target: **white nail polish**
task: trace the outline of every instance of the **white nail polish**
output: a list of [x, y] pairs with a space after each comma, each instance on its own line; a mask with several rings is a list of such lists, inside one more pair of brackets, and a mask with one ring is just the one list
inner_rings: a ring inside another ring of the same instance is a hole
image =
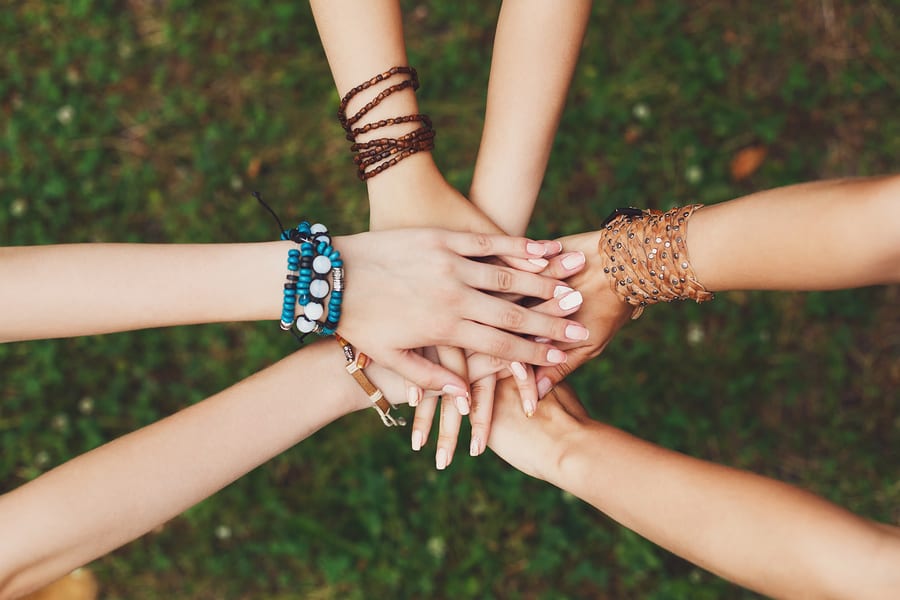
[[467, 399], [464, 397], [456, 397], [455, 401], [457, 408], [461, 415], [467, 415], [470, 408]]
[[528, 262], [540, 268], [544, 268], [548, 266], [549, 262], [545, 259], [540, 258], [538, 259], [528, 259]]
[[583, 298], [581, 292], [576, 291], [563, 297], [559, 301], [559, 307], [564, 310], [569, 310], [576, 307], [580, 306], [583, 302]]
[[421, 449], [423, 442], [423, 433], [419, 430], [415, 430], [412, 432], [411, 441], [412, 448], [414, 451], [418, 451]]
[[581, 252], [571, 254], [562, 260], [562, 266], [567, 269], [570, 270], [574, 269], [579, 266], [583, 265], [585, 262], [585, 255]]
[[470, 456], [474, 457], [480, 455], [482, 451], [480, 439], [477, 437], [473, 437], [470, 444]]
[[573, 289], [567, 286], [559, 285], [555, 287], [553, 297], [557, 298], [564, 295], [574, 291]]
[[445, 469], [448, 463], [447, 460], [447, 451], [443, 448], [437, 449], [436, 458], [436, 467], [439, 471]]

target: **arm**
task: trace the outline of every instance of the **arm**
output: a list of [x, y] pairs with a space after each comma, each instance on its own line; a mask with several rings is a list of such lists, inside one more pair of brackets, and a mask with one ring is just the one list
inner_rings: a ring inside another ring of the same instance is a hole
[[871, 522], [797, 488], [750, 473], [702, 461], [650, 444], [612, 427], [591, 420], [570, 391], [561, 388], [545, 397], [533, 419], [524, 419], [507, 389], [498, 396], [490, 446], [512, 465], [580, 497], [615, 520], [674, 553], [739, 584], [773, 597], [889, 598], [900, 586], [900, 529]]
[[489, 218], [506, 232], [524, 233], [529, 222], [545, 171], [590, 14], [591, 0], [568, 1], [562, 9], [558, 4], [541, 0], [519, 0], [503, 3], [497, 24], [488, 90], [485, 123], [469, 197]]
[[[4, 293], [0, 297], [0, 340], [10, 341], [55, 336], [82, 335], [148, 327], [230, 320], [278, 318], [289, 242], [253, 244], [211, 245], [156, 245], [88, 244], [0, 249], [0, 278], [4, 283]], [[549, 317], [475, 290], [505, 290], [551, 298], [559, 281], [539, 275], [464, 259], [465, 255], [501, 254], [522, 258], [543, 252], [543, 244], [531, 244], [524, 239], [424, 230], [408, 230], [334, 238], [345, 261], [346, 287], [340, 330], [342, 334], [382, 363], [390, 364], [428, 389], [441, 389], [445, 384], [464, 391], [466, 381], [408, 351], [425, 345], [466, 343], [518, 360], [545, 361], [553, 348], [484, 326], [495, 322], [506, 330], [564, 339], [568, 320]], [[407, 327], [396, 328], [398, 310], [403, 310]], [[416, 248], [416, 260], [408, 260], [409, 248]]]

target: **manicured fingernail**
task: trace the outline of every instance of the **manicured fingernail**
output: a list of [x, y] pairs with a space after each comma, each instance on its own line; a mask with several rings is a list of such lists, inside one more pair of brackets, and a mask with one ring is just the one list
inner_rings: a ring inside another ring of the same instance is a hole
[[548, 266], [549, 262], [546, 259], [540, 258], [536, 259], [528, 259], [528, 263], [529, 262], [540, 268], [544, 268]]
[[588, 339], [589, 335], [589, 331], [584, 327], [579, 325], [571, 324], [566, 327], [566, 335], [569, 340], [582, 341]]
[[562, 266], [568, 270], [572, 270], [583, 265], [585, 262], [585, 257], [584, 253], [580, 252], [573, 252], [562, 259]]
[[439, 471], [445, 469], [448, 463], [447, 451], [443, 448], [438, 448], [436, 455], [436, 467]]
[[469, 412], [469, 406], [468, 402], [466, 398], [458, 395], [455, 399], [456, 406], [461, 415], [467, 415]]
[[452, 384], [448, 384], [442, 387], [442, 392], [455, 397], [460, 396], [467, 397], [468, 395], [466, 390], [462, 388], [456, 386]]
[[480, 455], [483, 451], [480, 439], [476, 436], [477, 437], [473, 437], [470, 443], [470, 456], [474, 457]]
[[553, 296], [556, 298], [564, 295], [575, 290], [567, 286], [559, 285], [555, 287]]
[[552, 363], [559, 364], [564, 363], [568, 360], [566, 355], [563, 351], [553, 348], [548, 351], [547, 356], [547, 360]]
[[539, 398], [542, 398], [549, 392], [552, 387], [552, 383], [548, 378], [544, 377], [537, 381], [537, 387]]
[[545, 245], [537, 242], [528, 242], [526, 246], [526, 250], [529, 254], [540, 257], [544, 256], [545, 252]]
[[419, 451], [423, 444], [423, 433], [419, 430], [415, 430], [412, 432], [411, 441], [412, 449], [415, 451]]
[[558, 241], [551, 241], [546, 243], [547, 253], [553, 255], [557, 254], [561, 252], [563, 248], [562, 243]]
[[527, 372], [523, 364], [519, 362], [510, 362], [510, 369], [513, 374], [518, 380], [523, 381], [527, 381]]
[[559, 301], [559, 307], [563, 310], [568, 310], [580, 306], [583, 302], [583, 297], [581, 293], [577, 291], [575, 291], [562, 297]]
[[547, 343], [551, 341], [549, 338], [543, 337], [536, 337], [535, 336], [534, 341], [538, 343]]
[[410, 387], [407, 389], [408, 401], [409, 406], [414, 407], [418, 405], [419, 397], [419, 392], [417, 388], [413, 387]]
[[536, 405], [534, 402], [534, 400], [529, 398], [529, 399], [523, 401], [523, 406], [525, 413], [528, 418], [532, 417], [534, 414], [536, 409]]

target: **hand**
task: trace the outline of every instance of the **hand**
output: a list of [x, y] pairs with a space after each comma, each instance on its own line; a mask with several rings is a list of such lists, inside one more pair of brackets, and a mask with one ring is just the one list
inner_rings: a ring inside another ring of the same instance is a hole
[[590, 333], [588, 339], [582, 342], [570, 343], [558, 346], [567, 351], [568, 359], [565, 363], [550, 366], [540, 366], [536, 372], [538, 393], [542, 397], [553, 387], [581, 365], [600, 354], [622, 326], [629, 321], [634, 309], [625, 302], [611, 289], [609, 276], [603, 272], [598, 257], [599, 232], [589, 232], [561, 238], [564, 251], [582, 251], [586, 259], [586, 268], [565, 281], [569, 286], [582, 292], [584, 299], [583, 307], [572, 316], [585, 323]]
[[567, 438], [593, 422], [568, 384], [560, 384], [546, 394], [532, 417], [525, 416], [520, 409], [517, 390], [511, 381], [505, 380], [498, 385], [495, 393], [493, 423], [488, 445], [498, 456], [517, 469], [533, 477], [546, 480], [551, 479], [565, 453]]
[[545, 246], [520, 238], [448, 232], [440, 230], [395, 230], [387, 232], [373, 232], [335, 239], [335, 245], [344, 257], [347, 287], [344, 293], [344, 315], [339, 328], [340, 334], [379, 363], [389, 365], [417, 385], [468, 399], [468, 381], [412, 352], [416, 348], [437, 345], [466, 346], [504, 359], [547, 365], [566, 361], [565, 354], [549, 344], [536, 342], [517, 336], [512, 332], [566, 341], [566, 331], [581, 325], [573, 321], [540, 313], [479, 291], [504, 291], [542, 299], [551, 299], [560, 281], [533, 273], [472, 261], [464, 257], [509, 256], [521, 259], [543, 255]]

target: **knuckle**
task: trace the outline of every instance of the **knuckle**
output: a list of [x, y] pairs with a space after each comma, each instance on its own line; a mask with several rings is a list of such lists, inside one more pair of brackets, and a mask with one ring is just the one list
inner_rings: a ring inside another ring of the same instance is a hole
[[489, 366], [493, 369], [498, 370], [504, 367], [506, 363], [504, 359], [498, 356], [492, 355], [489, 358]]
[[486, 253], [490, 253], [492, 247], [492, 243], [490, 238], [487, 234], [481, 233], [476, 233], [473, 238], [474, 244], [479, 250]]
[[489, 354], [493, 357], [503, 358], [509, 355], [511, 348], [511, 341], [505, 336], [497, 336], [490, 341], [489, 348]]
[[497, 285], [497, 290], [504, 292], [508, 291], [512, 288], [513, 282], [513, 274], [509, 269], [501, 268], [496, 271]]
[[510, 329], [517, 329], [521, 327], [524, 321], [524, 310], [520, 308], [509, 308], [502, 313], [500, 322], [503, 328]]

